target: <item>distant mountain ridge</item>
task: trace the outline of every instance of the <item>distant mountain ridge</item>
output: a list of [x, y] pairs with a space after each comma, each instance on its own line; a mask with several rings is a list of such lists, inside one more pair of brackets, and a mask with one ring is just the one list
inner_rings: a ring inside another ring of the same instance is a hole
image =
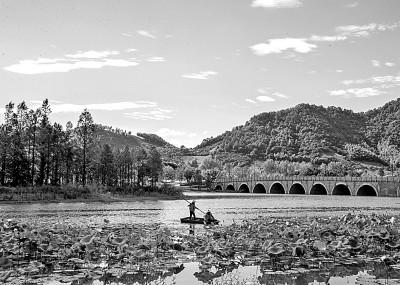
[[167, 161], [180, 162], [183, 156], [213, 156], [225, 163], [229, 162], [238, 166], [249, 165], [255, 161], [262, 161], [268, 159], [303, 162], [310, 162], [318, 164], [334, 161], [339, 157], [349, 157], [353, 159], [364, 159], [377, 162], [384, 163], [379, 157], [379, 147], [385, 142], [396, 147], [400, 151], [400, 98], [389, 102], [383, 106], [366, 112], [356, 112], [338, 107], [328, 107], [306, 104], [300, 104], [295, 107], [273, 112], [265, 112], [254, 116], [243, 125], [234, 127], [231, 131], [227, 131], [216, 137], [204, 139], [202, 143], [192, 149], [183, 147], [179, 148], [169, 143], [156, 134], [140, 133], [133, 135], [129, 132], [97, 124], [97, 136], [101, 144], [109, 144], [112, 148], [137, 147], [156, 147]]
[[198, 155], [205, 155], [210, 154], [215, 155], [224, 161], [245, 165], [254, 160], [264, 160], [270, 158], [278, 160], [300, 161], [308, 161], [318, 163], [323, 162], [328, 158], [337, 155], [349, 155], [348, 145], [360, 145], [364, 149], [372, 153], [378, 153], [378, 145], [386, 142], [400, 148], [400, 98], [388, 103], [381, 107], [365, 112], [358, 113], [338, 107], [327, 107], [305, 104], [300, 104], [294, 107], [275, 112], [265, 112], [254, 116], [242, 126], [238, 126], [214, 138], [206, 139], [192, 150]]

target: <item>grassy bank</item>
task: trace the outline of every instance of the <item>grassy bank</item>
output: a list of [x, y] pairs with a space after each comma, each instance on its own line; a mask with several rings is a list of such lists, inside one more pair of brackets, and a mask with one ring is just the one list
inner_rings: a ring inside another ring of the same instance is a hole
[[85, 187], [68, 185], [59, 186], [55, 186], [45, 185], [47, 186], [35, 187], [18, 187], [14, 188], [10, 187], [0, 187], [0, 203], [9, 203], [54, 202], [107, 202], [130, 201], [153, 199], [175, 199], [181, 195], [181, 191], [168, 185], [163, 185], [160, 187], [150, 187], [140, 188], [122, 187], [86, 186]]

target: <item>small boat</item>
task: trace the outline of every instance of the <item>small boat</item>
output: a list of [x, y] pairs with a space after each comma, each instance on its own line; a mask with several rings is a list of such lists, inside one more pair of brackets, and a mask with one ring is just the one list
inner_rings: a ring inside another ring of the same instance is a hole
[[[204, 218], [197, 218], [193, 219], [189, 217], [184, 217], [186, 218], [181, 218], [181, 223], [199, 224], [204, 224], [205, 222], [204, 223]], [[214, 220], [210, 222], [205, 223], [208, 224], [219, 224], [219, 220]]]

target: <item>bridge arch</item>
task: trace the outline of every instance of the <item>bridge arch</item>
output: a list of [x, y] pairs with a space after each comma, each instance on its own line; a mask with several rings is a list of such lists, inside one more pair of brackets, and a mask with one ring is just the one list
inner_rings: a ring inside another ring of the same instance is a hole
[[346, 184], [340, 183], [333, 188], [332, 195], [351, 195], [351, 192], [349, 188]]
[[247, 184], [243, 183], [244, 184], [241, 184], [238, 190], [239, 192], [244, 193], [250, 193], [250, 189]]
[[257, 183], [254, 187], [253, 189], [253, 193], [267, 193], [266, 190], [265, 186], [261, 183]]
[[285, 190], [283, 186], [280, 182], [274, 182], [271, 186], [269, 190], [269, 193], [272, 194], [285, 194]]
[[357, 196], [378, 196], [377, 193], [376, 189], [371, 185], [369, 184], [363, 184], [357, 191]]
[[214, 189], [214, 191], [222, 191], [223, 189], [221, 185], [217, 184]]
[[305, 194], [305, 189], [301, 183], [299, 182], [295, 182], [295, 184], [294, 182], [290, 188], [289, 193], [290, 194]]
[[316, 183], [311, 187], [310, 191], [310, 195], [327, 195], [327, 190], [325, 186], [321, 183]]
[[226, 190], [229, 191], [235, 191], [235, 187], [231, 184], [229, 184], [226, 186]]

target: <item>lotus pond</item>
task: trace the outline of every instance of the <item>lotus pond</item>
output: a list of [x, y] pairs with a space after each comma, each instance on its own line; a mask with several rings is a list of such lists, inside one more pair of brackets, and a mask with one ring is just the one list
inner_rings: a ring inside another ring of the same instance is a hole
[[188, 225], [179, 223], [179, 218], [187, 215], [187, 203], [183, 200], [107, 203], [0, 204], [0, 237], [1, 241], [0, 282], [8, 284], [238, 284], [400, 284], [400, 199], [380, 197], [353, 197], [277, 195], [196, 195], [197, 206], [204, 211], [210, 209], [221, 222], [219, 226]]

